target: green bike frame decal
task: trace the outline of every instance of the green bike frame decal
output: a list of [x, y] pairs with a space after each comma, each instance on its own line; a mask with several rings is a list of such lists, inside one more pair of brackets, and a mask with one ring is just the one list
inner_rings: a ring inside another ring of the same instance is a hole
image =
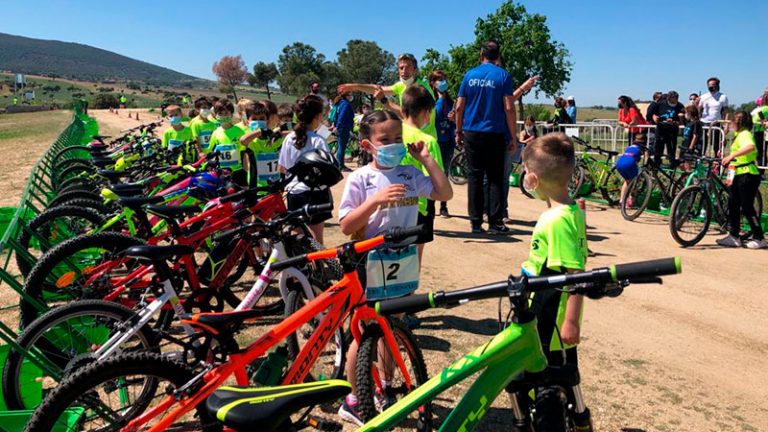
[[391, 429], [420, 406], [434, 399], [444, 391], [485, 368], [485, 370], [472, 385], [442, 425], [440, 431], [472, 430], [485, 413], [487, 404], [492, 402], [505, 387], [521, 372], [539, 372], [548, 365], [540, 344], [535, 321], [522, 325], [512, 324], [489, 341], [463, 357], [379, 415], [361, 427], [358, 431], [385, 431]]
[[681, 258], [679, 257], [675, 257], [675, 264], [676, 270], [678, 274], [682, 273], [682, 267]]
[[617, 276], [616, 269], [615, 265], [612, 265], [609, 267], [612, 281], [616, 282], [617, 280]]

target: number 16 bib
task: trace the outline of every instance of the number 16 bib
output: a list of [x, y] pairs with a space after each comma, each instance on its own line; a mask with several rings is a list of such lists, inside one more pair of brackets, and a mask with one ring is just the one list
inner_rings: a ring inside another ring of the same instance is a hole
[[374, 250], [369, 252], [366, 267], [367, 281], [366, 296], [367, 300], [373, 300], [387, 298], [401, 297], [411, 293], [418, 288], [419, 276], [419, 265], [417, 248], [414, 244], [403, 248]]

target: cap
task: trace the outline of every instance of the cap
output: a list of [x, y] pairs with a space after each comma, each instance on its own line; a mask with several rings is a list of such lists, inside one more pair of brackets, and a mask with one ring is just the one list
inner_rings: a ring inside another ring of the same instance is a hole
[[567, 101], [575, 101], [575, 100], [574, 96], [568, 96], [567, 99]]

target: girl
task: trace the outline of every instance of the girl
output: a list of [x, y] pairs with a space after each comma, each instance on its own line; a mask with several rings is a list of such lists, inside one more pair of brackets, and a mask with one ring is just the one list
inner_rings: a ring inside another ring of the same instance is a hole
[[728, 205], [729, 223], [729, 235], [722, 239], [718, 239], [717, 244], [726, 247], [739, 247], [743, 245], [740, 237], [741, 219], [742, 213], [751, 227], [753, 239], [746, 243], [746, 247], [750, 249], [762, 249], [768, 246], [763, 237], [763, 233], [759, 218], [754, 207], [755, 196], [759, 191], [761, 179], [756, 163], [757, 151], [754, 138], [751, 131], [753, 127], [751, 116], [746, 112], [741, 111], [735, 114], [730, 126], [737, 133], [730, 150], [730, 154], [722, 159], [722, 165], [728, 167], [728, 177], [730, 181]]
[[[526, 117], [524, 124], [524, 129], [520, 132], [519, 137], [519, 143], [521, 147], [523, 147], [531, 142], [538, 137], [538, 133], [536, 129], [535, 122], [535, 118], [531, 115]], [[519, 155], [522, 151], [522, 148], [515, 152]], [[516, 163], [519, 163], [520, 159], [518, 155]]]
[[622, 95], [618, 99], [618, 115], [619, 125], [627, 129], [628, 129], [628, 145], [632, 145], [634, 141], [634, 135], [642, 132], [642, 129], [634, 126], [647, 124], [646, 120], [643, 118], [634, 102], [630, 97]]
[[[429, 74], [429, 83], [433, 90], [438, 96], [435, 106], [435, 119], [437, 130], [437, 141], [439, 146], [446, 175], [447, 175], [455, 148], [455, 131], [456, 127], [453, 118], [453, 110], [454, 102], [448, 92], [448, 88], [447, 77], [443, 71], [437, 70]], [[444, 218], [450, 217], [446, 202], [440, 202], [440, 216]]]
[[690, 162], [685, 160], [685, 156], [692, 155], [701, 156], [703, 147], [703, 125], [700, 120], [698, 107], [690, 105], [685, 108], [685, 116], [686, 122], [683, 134], [684, 139], [679, 153], [682, 164], [684, 170], [690, 171]]
[[[319, 135], [314, 132], [321, 124], [324, 108], [322, 99], [314, 95], [309, 95], [298, 101], [297, 107], [297, 123], [293, 132], [286, 137], [281, 147], [278, 163], [280, 172], [284, 174], [290, 169], [303, 154], [318, 149], [329, 151], [325, 140]], [[330, 190], [311, 190], [304, 184], [295, 179], [287, 186], [288, 195], [287, 200], [288, 210], [296, 210], [307, 204], [318, 204], [333, 203]], [[309, 228], [313, 236], [319, 243], [323, 244], [323, 232], [324, 226], [323, 222], [331, 217], [330, 213], [313, 216], [309, 222]]]

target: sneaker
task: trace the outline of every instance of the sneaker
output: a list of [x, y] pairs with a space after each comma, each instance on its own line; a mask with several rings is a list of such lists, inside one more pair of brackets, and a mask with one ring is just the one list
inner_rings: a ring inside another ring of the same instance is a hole
[[440, 214], [439, 212], [440, 217], [445, 218], [450, 218], [450, 215], [448, 211], [447, 207], [442, 207], [440, 210]]
[[632, 198], [630, 197], [628, 197], [626, 201], [626, 207], [629, 208], [634, 208], [634, 202]]
[[496, 225], [491, 225], [488, 230], [489, 234], [507, 234], [511, 231], [508, 227], [503, 224], [494, 224]]
[[406, 325], [406, 326], [409, 330], [413, 330], [421, 326], [421, 320], [419, 319], [415, 316], [410, 314], [406, 314], [403, 320], [403, 321]]
[[503, 219], [503, 223], [506, 224], [512, 224], [514, 222], [511, 218], [507, 217], [504, 217]]
[[749, 249], [761, 249], [768, 248], [768, 243], [764, 240], [756, 240], [754, 239], [749, 241], [744, 245]]
[[716, 240], [716, 243], [721, 246], [726, 247], [736, 248], [742, 246], [742, 241], [737, 237], [731, 236], [733, 235], [728, 235], [728, 236], [721, 239]]
[[342, 166], [340, 169], [340, 171], [345, 172], [352, 172], [353, 170], [346, 166]]
[[338, 411], [338, 415], [345, 421], [356, 424], [358, 426], [363, 426], [364, 422], [361, 415], [358, 410], [358, 403], [353, 404], [349, 404], [345, 397], [345, 399]]
[[396, 403], [397, 399], [393, 395], [389, 394], [389, 389], [382, 390], [377, 387], [374, 397], [374, 402], [376, 407], [379, 412], [383, 412], [384, 411]]
[[483, 226], [473, 226], [471, 230], [472, 234], [482, 234], [486, 233], [486, 230], [481, 227]]

